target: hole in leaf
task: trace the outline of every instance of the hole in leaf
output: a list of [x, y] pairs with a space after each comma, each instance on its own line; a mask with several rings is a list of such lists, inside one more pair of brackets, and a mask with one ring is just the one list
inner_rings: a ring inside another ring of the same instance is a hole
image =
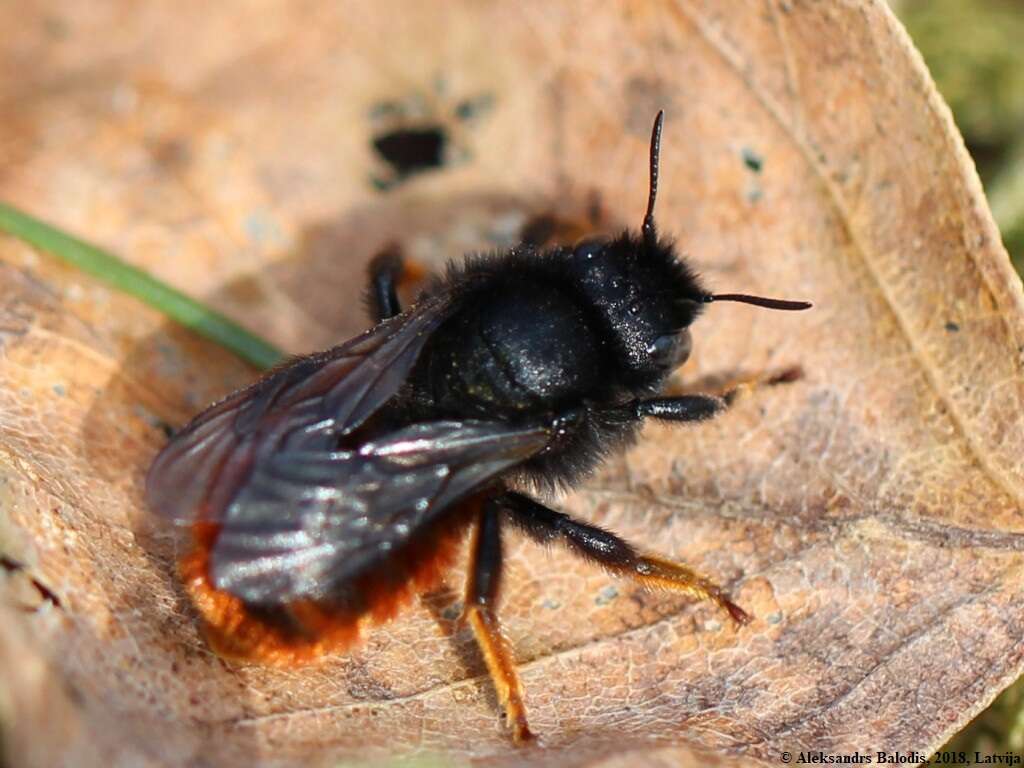
[[444, 163], [445, 151], [448, 141], [447, 132], [440, 126], [417, 128], [405, 128], [387, 132], [373, 139], [373, 146], [376, 151], [391, 167], [400, 181], [414, 174], [442, 167]]

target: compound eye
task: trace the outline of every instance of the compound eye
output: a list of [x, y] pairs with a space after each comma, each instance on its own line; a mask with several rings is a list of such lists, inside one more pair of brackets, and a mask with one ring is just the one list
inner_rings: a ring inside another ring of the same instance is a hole
[[690, 354], [692, 347], [692, 340], [689, 330], [685, 329], [677, 334], [666, 334], [658, 337], [649, 345], [647, 352], [658, 366], [668, 369], [674, 368], [686, 361]]
[[607, 240], [600, 238], [587, 238], [577, 243], [574, 248], [573, 253], [573, 257], [584, 261], [591, 260], [597, 257], [604, 250], [607, 245]]

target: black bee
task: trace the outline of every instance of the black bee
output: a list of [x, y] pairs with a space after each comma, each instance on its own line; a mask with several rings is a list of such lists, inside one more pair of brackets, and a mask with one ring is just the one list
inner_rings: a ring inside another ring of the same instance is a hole
[[549, 508], [520, 489], [568, 488], [595, 468], [603, 456], [632, 442], [644, 418], [685, 423], [707, 419], [723, 408], [723, 400], [707, 395], [657, 396], [671, 371], [689, 357], [691, 325], [708, 302], [730, 300], [777, 309], [805, 309], [811, 305], [735, 294], [711, 294], [656, 230], [654, 216], [663, 112], [658, 114], [651, 139], [649, 200], [641, 231], [606, 239], [588, 239], [571, 248], [526, 246], [452, 266], [404, 313], [396, 296], [403, 260], [392, 250], [372, 262], [370, 302], [378, 323], [371, 331], [325, 352], [293, 360], [206, 410], [172, 438], [151, 466], [147, 481], [147, 502], [162, 518], [191, 526], [193, 547], [178, 563], [182, 579], [204, 620], [211, 645], [224, 656], [280, 664], [296, 664], [351, 645], [365, 626], [390, 618], [407, 599], [439, 582], [467, 528], [473, 530], [464, 617], [475, 634], [517, 742], [531, 738], [515, 663], [501, 632], [495, 609], [502, 572], [501, 528], [510, 523], [540, 543], [561, 542], [577, 555], [642, 583], [717, 602], [739, 624], [749, 617], [713, 583], [683, 565], [646, 554], [609, 532]]

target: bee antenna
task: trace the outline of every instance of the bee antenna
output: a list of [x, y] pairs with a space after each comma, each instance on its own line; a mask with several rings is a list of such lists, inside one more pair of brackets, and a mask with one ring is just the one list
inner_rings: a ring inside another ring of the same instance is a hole
[[704, 304], [719, 301], [731, 301], [749, 304], [770, 309], [794, 311], [805, 310], [813, 306], [811, 302], [783, 300], [744, 294], [706, 294], [703, 298]]
[[649, 248], [656, 245], [657, 239], [656, 227], [654, 219], [654, 210], [657, 193], [661, 137], [664, 120], [664, 109], [657, 113], [652, 131], [650, 146], [649, 174], [649, 194], [647, 208], [642, 227], [642, 233], [645, 245]]

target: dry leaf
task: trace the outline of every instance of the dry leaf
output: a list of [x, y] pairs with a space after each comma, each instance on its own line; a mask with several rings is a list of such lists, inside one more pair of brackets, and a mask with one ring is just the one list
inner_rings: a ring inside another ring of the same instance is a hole
[[[718, 421], [686, 430], [649, 426], [642, 445], [610, 465], [563, 505], [645, 546], [685, 559], [727, 584], [758, 620], [737, 632], [714, 609], [620, 583], [563, 553], [514, 540], [502, 615], [520, 660], [539, 748], [513, 748], [472, 640], [453, 626], [462, 573], [354, 652], [296, 672], [226, 663], [209, 654], [173, 572], [173, 552], [141, 506], [142, 475], [166, 433], [209, 400], [249, 380], [254, 372], [146, 309], [10, 239], [0, 240], [0, 544], [6, 563], [0, 623], [0, 717], [12, 765], [331, 765], [338, 761], [423, 753], [506, 764], [528, 759], [560, 765], [654, 758], [668, 765], [694, 754], [777, 764], [781, 751], [933, 750], [1022, 670], [1024, 514], [1024, 302], [959, 137], [909, 41], [883, 3], [866, 0], [606, 3], [196, 2], [166, 3], [5, 4], [0, 52], [0, 196], [108, 247], [298, 353], [329, 345], [363, 328], [359, 285], [369, 255], [393, 237], [428, 262], [513, 240], [527, 215], [545, 211], [578, 217], [595, 189], [616, 224], [638, 225], [645, 197], [647, 132], [656, 107], [667, 109], [660, 219], [716, 288], [814, 299], [815, 311], [791, 316], [737, 306], [713, 307], [695, 328], [696, 350], [682, 381], [802, 367], [802, 381], [753, 391]], [[398, 181], [372, 149], [372, 139], [402, 122], [446, 130], [445, 167]]]

